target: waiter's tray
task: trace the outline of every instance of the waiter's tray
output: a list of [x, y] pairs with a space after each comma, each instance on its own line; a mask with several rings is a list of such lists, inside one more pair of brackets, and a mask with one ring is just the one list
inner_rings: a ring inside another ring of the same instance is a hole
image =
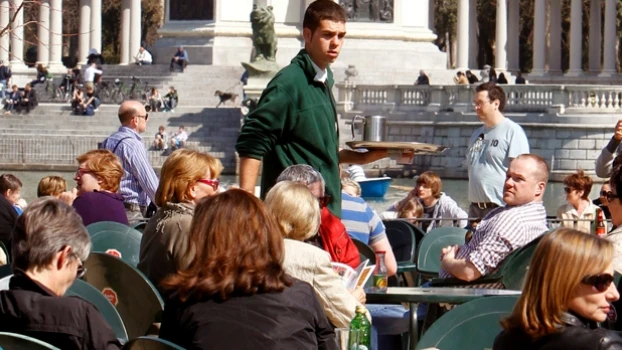
[[413, 150], [415, 154], [424, 154], [439, 155], [449, 149], [448, 147], [432, 144], [413, 142], [392, 142], [370, 141], [350, 141], [345, 144], [354, 149], [358, 149], [362, 148], [369, 149], [386, 149]]

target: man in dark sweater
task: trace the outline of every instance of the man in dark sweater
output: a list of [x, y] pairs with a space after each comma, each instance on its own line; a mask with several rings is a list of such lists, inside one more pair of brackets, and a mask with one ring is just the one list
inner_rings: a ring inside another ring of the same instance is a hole
[[0, 195], [0, 240], [6, 247], [10, 252], [10, 242], [11, 232], [16, 221], [18, 217], [18, 214], [13, 206], [5, 197]]
[[303, 23], [303, 34], [305, 46], [292, 61], [273, 78], [264, 91], [256, 109], [247, 116], [237, 141], [236, 149], [240, 157], [240, 187], [250, 192], [254, 192], [261, 162], [263, 160], [262, 185], [262, 198], [276, 182], [278, 175], [288, 166], [296, 164], [307, 164], [318, 170], [322, 175], [326, 183], [326, 194], [332, 198], [329, 208], [334, 215], [341, 217], [341, 188], [339, 174], [339, 163], [364, 164], [386, 157], [386, 150], [379, 150], [362, 153], [349, 150], [339, 150], [339, 134], [335, 100], [331, 91], [334, 83], [332, 71], [328, 66], [337, 59], [344, 41], [346, 17], [343, 9], [332, 0], [317, 0], [308, 7], [305, 13]]

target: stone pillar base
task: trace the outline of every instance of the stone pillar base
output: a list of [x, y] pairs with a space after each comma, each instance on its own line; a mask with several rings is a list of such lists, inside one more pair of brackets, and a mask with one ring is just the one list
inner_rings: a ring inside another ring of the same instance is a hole
[[617, 76], [618, 74], [616, 70], [611, 70], [607, 71], [603, 71], [598, 74], [598, 77], [609, 78]]
[[565, 75], [565, 76], [570, 77], [579, 77], [584, 75], [584, 74], [583, 70], [569, 70]]

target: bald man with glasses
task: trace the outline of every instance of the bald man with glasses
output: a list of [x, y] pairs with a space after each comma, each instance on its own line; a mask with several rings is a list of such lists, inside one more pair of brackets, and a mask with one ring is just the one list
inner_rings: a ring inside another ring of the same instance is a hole
[[149, 160], [145, 146], [140, 135], [146, 131], [149, 116], [144, 105], [137, 101], [126, 101], [120, 106], [118, 115], [122, 126], [104, 141], [102, 147], [111, 151], [120, 159], [124, 170], [124, 174], [121, 180], [119, 192], [124, 198], [124, 205], [130, 226], [137, 223], [143, 218], [149, 203], [155, 201], [155, 195], [158, 185], [158, 179]]

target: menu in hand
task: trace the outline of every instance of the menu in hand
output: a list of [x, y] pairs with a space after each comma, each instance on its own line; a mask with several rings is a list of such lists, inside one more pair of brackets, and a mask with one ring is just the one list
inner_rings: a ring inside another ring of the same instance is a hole
[[341, 277], [345, 287], [349, 290], [353, 290], [357, 287], [363, 288], [368, 279], [371, 277], [375, 268], [375, 265], [366, 265], [369, 263], [369, 259], [366, 259], [355, 269], [345, 264], [336, 262], [331, 263], [334, 271]]

